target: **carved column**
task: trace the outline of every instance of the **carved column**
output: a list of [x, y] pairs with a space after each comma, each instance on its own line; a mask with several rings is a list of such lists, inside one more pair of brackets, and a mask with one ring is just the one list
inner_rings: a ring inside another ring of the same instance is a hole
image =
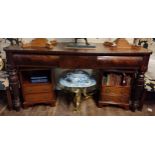
[[146, 55], [144, 56], [143, 57], [143, 61], [141, 66], [138, 72], [135, 85], [135, 89], [134, 100], [134, 107], [140, 111], [142, 110], [143, 106], [143, 101], [145, 93], [144, 86], [144, 75], [148, 68], [148, 66], [150, 55]]
[[139, 72], [137, 76], [136, 82], [135, 85], [134, 102], [134, 108], [140, 110], [141, 111], [143, 107], [142, 98], [144, 94], [144, 72]]
[[20, 110], [21, 103], [20, 102], [20, 97], [19, 86], [19, 82], [17, 73], [16, 69], [11, 69], [8, 65], [9, 80], [10, 86], [12, 91], [13, 97], [13, 108], [18, 111]]
[[7, 53], [7, 71], [9, 75], [9, 81], [10, 87], [12, 91], [12, 95], [13, 99], [12, 98], [13, 102], [13, 108], [17, 111], [19, 111], [21, 106], [20, 97], [19, 85], [19, 81], [16, 68], [12, 60], [13, 60], [12, 57], [13, 56], [9, 53]]
[[137, 73], [135, 73], [137, 72], [133, 73], [132, 78], [131, 84], [132, 82], [131, 86], [132, 84], [131, 90], [130, 103], [129, 104], [130, 108], [134, 113], [136, 109], [135, 102], [135, 93], [136, 83], [137, 77]]

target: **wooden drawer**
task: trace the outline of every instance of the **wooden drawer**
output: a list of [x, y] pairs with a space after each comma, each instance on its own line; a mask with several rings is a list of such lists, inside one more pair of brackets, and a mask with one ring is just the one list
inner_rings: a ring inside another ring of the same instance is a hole
[[29, 85], [25, 84], [24, 86], [23, 84], [23, 93], [26, 94], [37, 93], [41, 93], [44, 92], [42, 93], [50, 92], [48, 93], [52, 92], [52, 85], [50, 84], [33, 84]]
[[102, 93], [101, 100], [105, 102], [109, 102], [122, 103], [129, 103], [129, 98], [130, 100], [129, 95], [127, 96], [119, 95], [121, 96], [117, 95], [109, 95], [105, 94], [103, 95]]
[[129, 96], [130, 95], [131, 87], [129, 86], [102, 86], [102, 92], [103, 96], [105, 94], [109, 95], [107, 94], [112, 95], [125, 96]]
[[143, 61], [143, 57], [141, 56], [137, 56], [133, 57], [129, 56], [98, 56], [97, 58], [97, 62], [98, 66], [102, 66], [103, 69], [103, 67], [108, 68], [106, 67], [119, 68], [117, 67], [122, 68], [129, 68], [127, 67], [131, 68], [136, 67], [136, 68], [140, 67]]
[[122, 103], [129, 103], [130, 97], [131, 87], [129, 86], [102, 86], [101, 99], [103, 102], [107, 102]]
[[79, 68], [78, 69], [82, 68], [83, 70], [83, 68], [86, 69], [94, 68], [98, 67], [96, 65], [96, 60], [97, 60], [96, 56], [61, 56], [60, 59], [60, 67], [69, 69], [75, 69]]
[[26, 102], [40, 102], [38, 103], [42, 102], [46, 102], [50, 101], [54, 99], [54, 94], [52, 93], [37, 93], [35, 94], [28, 94], [24, 95], [24, 98]]
[[26, 54], [14, 54], [13, 56], [14, 62], [16, 65], [21, 66], [42, 66], [40, 67], [46, 66], [59, 67], [59, 56], [47, 55], [42, 55], [30, 54], [32, 55]]

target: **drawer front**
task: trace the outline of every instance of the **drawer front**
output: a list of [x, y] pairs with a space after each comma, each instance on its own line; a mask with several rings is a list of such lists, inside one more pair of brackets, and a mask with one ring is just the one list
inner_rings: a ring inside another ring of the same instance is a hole
[[52, 92], [52, 88], [51, 84], [46, 84], [40, 85], [42, 84], [36, 85], [35, 84], [30, 86], [26, 85], [23, 85], [23, 93], [26, 94], [37, 93], [48, 92]]
[[52, 93], [38, 93], [34, 94], [28, 94], [24, 95], [24, 98], [26, 102], [45, 102], [50, 101], [54, 99], [54, 94]]
[[115, 87], [111, 86], [102, 86], [102, 94], [104, 95], [105, 94], [110, 95], [110, 94], [114, 95], [123, 96], [130, 96], [131, 87], [126, 86], [126, 87], [121, 86], [123, 87], [120, 86], [120, 87], [113, 86]]
[[130, 100], [129, 96], [125, 96], [121, 95], [122, 96], [116, 95], [112, 95], [102, 94], [101, 99], [102, 101], [107, 102], [105, 101], [110, 102], [123, 103], [129, 103], [129, 98]]
[[75, 69], [79, 68], [78, 69], [82, 68], [87, 69], [93, 68], [97, 68], [96, 64], [96, 60], [97, 60], [96, 56], [61, 56], [60, 59], [60, 64], [59, 66], [63, 68], [67, 68], [72, 69], [77, 68]]
[[107, 67], [116, 68], [120, 67], [118, 68], [138, 68], [142, 66], [143, 62], [143, 57], [135, 57], [137, 56], [133, 57], [119, 56], [98, 56], [97, 58], [97, 62], [98, 66], [101, 66], [106, 68]]
[[24, 54], [20, 55], [22, 54], [14, 54], [13, 57], [15, 64], [19, 66], [49, 66], [58, 67], [59, 63], [59, 56], [43, 55], [35, 55], [31, 54], [33, 55]]

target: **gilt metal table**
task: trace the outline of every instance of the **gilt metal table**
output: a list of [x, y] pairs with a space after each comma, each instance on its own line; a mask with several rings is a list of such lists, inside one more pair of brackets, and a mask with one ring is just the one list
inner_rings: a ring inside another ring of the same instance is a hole
[[62, 89], [68, 91], [72, 93], [75, 93], [74, 99], [75, 107], [76, 105], [75, 110], [78, 111], [80, 110], [80, 105], [82, 101], [82, 96], [84, 96], [84, 98], [88, 98], [92, 93], [90, 95], [90, 92], [94, 91], [96, 87], [96, 80], [92, 77], [86, 72], [82, 70], [75, 70], [77, 69], [66, 72], [62, 75], [59, 80], [59, 84]]

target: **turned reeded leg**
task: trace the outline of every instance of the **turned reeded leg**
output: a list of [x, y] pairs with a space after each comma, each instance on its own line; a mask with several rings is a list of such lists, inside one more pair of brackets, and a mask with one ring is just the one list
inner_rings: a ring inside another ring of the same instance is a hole
[[137, 77], [135, 88], [134, 101], [134, 107], [137, 109], [141, 111], [143, 107], [143, 104], [142, 100], [144, 93], [144, 72], [140, 72]]
[[12, 103], [12, 99], [10, 91], [10, 88], [8, 86], [6, 89], [7, 98], [8, 104], [8, 109], [11, 110], [12, 110], [12, 105], [13, 107]]
[[14, 69], [8, 66], [9, 80], [10, 86], [12, 90], [13, 96], [13, 108], [18, 111], [19, 111], [21, 106], [20, 99], [19, 83], [19, 81], [16, 69]]

